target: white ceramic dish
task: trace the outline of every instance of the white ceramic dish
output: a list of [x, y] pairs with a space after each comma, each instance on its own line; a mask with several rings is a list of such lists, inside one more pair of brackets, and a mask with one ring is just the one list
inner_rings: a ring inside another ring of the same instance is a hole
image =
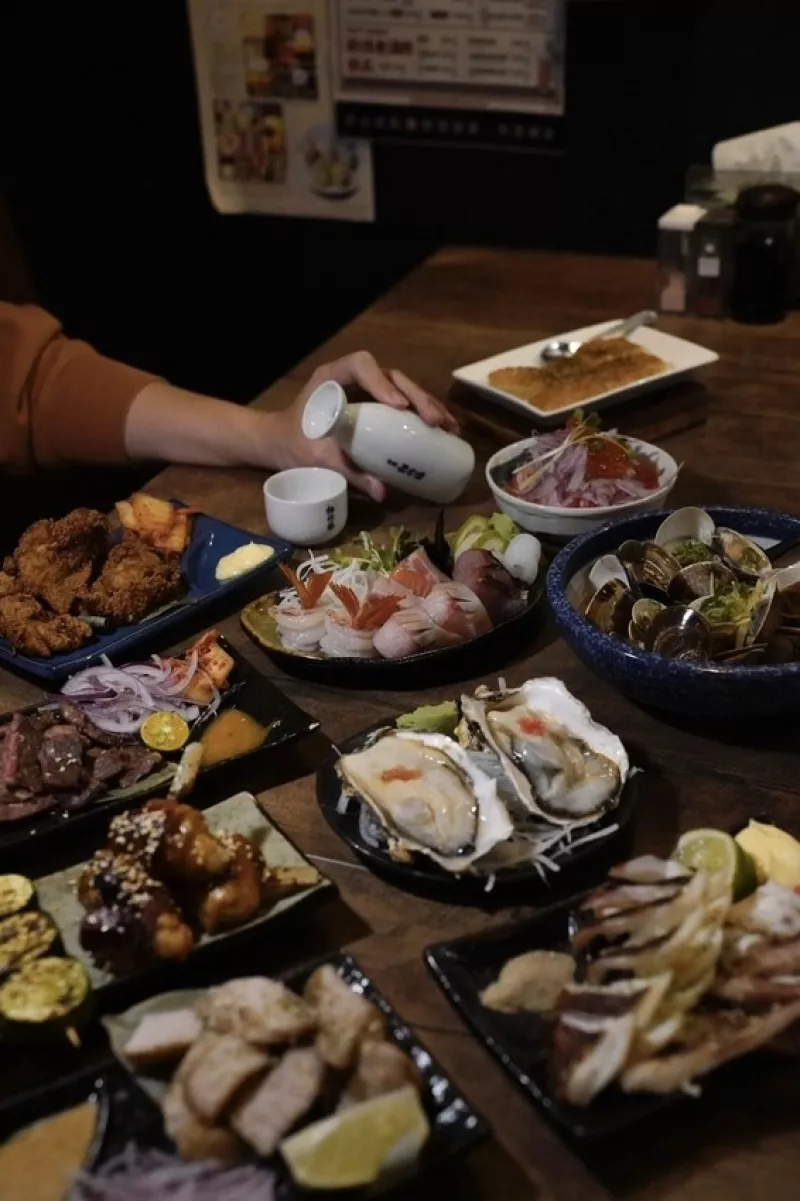
[[[715, 362], [720, 358], [716, 353], [701, 346], [650, 327], [642, 327], [630, 335], [628, 339], [661, 358], [667, 365], [667, 369], [658, 375], [602, 393], [574, 404], [550, 411], [538, 409], [523, 400], [489, 384], [488, 379], [491, 372], [502, 368], [541, 365], [541, 351], [552, 337], [520, 347], [453, 371], [453, 378], [477, 391], [487, 399], [529, 419], [538, 426], [551, 427], [562, 425], [571, 412], [580, 409], [586, 412], [602, 409], [648, 392], [663, 388], [684, 378], [692, 372]], [[568, 340], [585, 340], [609, 330], [619, 319], [557, 335]]]
[[626, 438], [633, 448], [647, 455], [657, 463], [660, 477], [660, 486], [645, 497], [634, 499], [618, 505], [581, 509], [539, 505], [516, 497], [504, 490], [493, 478], [494, 472], [500, 467], [535, 445], [537, 440], [535, 436], [509, 445], [491, 457], [486, 466], [486, 478], [500, 508], [517, 522], [524, 530], [558, 539], [571, 539], [613, 521], [662, 506], [675, 484], [678, 473], [678, 465], [670, 455], [659, 447], [634, 438]]
[[341, 473], [325, 468], [304, 467], [291, 469], [275, 474], [266, 481], [263, 488], [267, 521], [271, 531], [287, 541], [304, 546], [311, 546], [330, 541], [338, 536], [345, 527], [348, 513], [347, 482]]
[[305, 405], [302, 420], [303, 433], [313, 441], [332, 436], [348, 457], [362, 469], [394, 488], [437, 504], [450, 504], [464, 491], [474, 470], [475, 456], [472, 445], [440, 428], [427, 425], [412, 409], [398, 410], [379, 403], [350, 403], [342, 387], [336, 381], [327, 381], [314, 390]]

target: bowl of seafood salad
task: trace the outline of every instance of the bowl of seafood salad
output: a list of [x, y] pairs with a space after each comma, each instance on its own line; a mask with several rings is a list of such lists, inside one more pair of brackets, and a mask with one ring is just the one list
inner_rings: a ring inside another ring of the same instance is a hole
[[773, 554], [778, 545], [800, 537], [800, 518], [769, 510], [744, 507], [710, 507], [648, 513], [592, 531], [563, 548], [550, 567], [547, 584], [549, 602], [559, 629], [578, 657], [597, 674], [634, 699], [657, 708], [719, 718], [755, 717], [795, 709], [800, 703], [800, 550], [780, 557]]
[[500, 508], [524, 529], [558, 538], [571, 538], [603, 525], [609, 520], [659, 506], [666, 500], [676, 481], [679, 469], [674, 459], [657, 446], [610, 431], [602, 432], [597, 414], [585, 418], [578, 413], [561, 429], [531, 437], [507, 446], [493, 456], [486, 466], [486, 478]]

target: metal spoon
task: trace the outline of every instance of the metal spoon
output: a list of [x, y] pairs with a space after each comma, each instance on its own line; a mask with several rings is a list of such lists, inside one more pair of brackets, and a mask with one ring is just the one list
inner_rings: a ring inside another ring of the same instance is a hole
[[613, 337], [625, 337], [640, 326], [653, 324], [657, 319], [657, 314], [651, 310], [646, 310], [637, 313], [623, 321], [588, 339], [578, 340], [555, 339], [547, 343], [541, 351], [540, 357], [543, 363], [574, 356], [579, 349], [588, 342]]

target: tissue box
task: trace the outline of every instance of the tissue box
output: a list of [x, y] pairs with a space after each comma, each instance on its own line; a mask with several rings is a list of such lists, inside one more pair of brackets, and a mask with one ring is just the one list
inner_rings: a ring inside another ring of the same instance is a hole
[[800, 122], [792, 122], [717, 143], [712, 150], [712, 166], [717, 173], [742, 170], [763, 173], [800, 173]]

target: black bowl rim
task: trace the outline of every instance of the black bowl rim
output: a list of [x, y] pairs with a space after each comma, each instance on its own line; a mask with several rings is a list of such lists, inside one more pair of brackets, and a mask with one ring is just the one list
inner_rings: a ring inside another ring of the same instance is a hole
[[[594, 557], [590, 549], [594, 542], [600, 540], [613, 529], [626, 534], [629, 528], [644, 523], [659, 523], [683, 505], [673, 508], [647, 511], [619, 521], [610, 522], [573, 540], [558, 553], [548, 570], [546, 583], [548, 602], [560, 628], [578, 643], [587, 644], [599, 655], [611, 656], [619, 663], [627, 661], [631, 668], [638, 666], [650, 674], [658, 673], [663, 680], [723, 680], [732, 682], [800, 680], [800, 661], [782, 664], [743, 666], [732, 665], [721, 667], [667, 659], [651, 651], [635, 648], [598, 630], [590, 621], [576, 610], [567, 596], [567, 587], [577, 571]], [[776, 532], [765, 535], [782, 537], [800, 533], [800, 517], [777, 510], [748, 506], [711, 505], [704, 509], [720, 524], [730, 524], [735, 530], [737, 520], [743, 519], [747, 527], [740, 532], [764, 535], [762, 524]]]

